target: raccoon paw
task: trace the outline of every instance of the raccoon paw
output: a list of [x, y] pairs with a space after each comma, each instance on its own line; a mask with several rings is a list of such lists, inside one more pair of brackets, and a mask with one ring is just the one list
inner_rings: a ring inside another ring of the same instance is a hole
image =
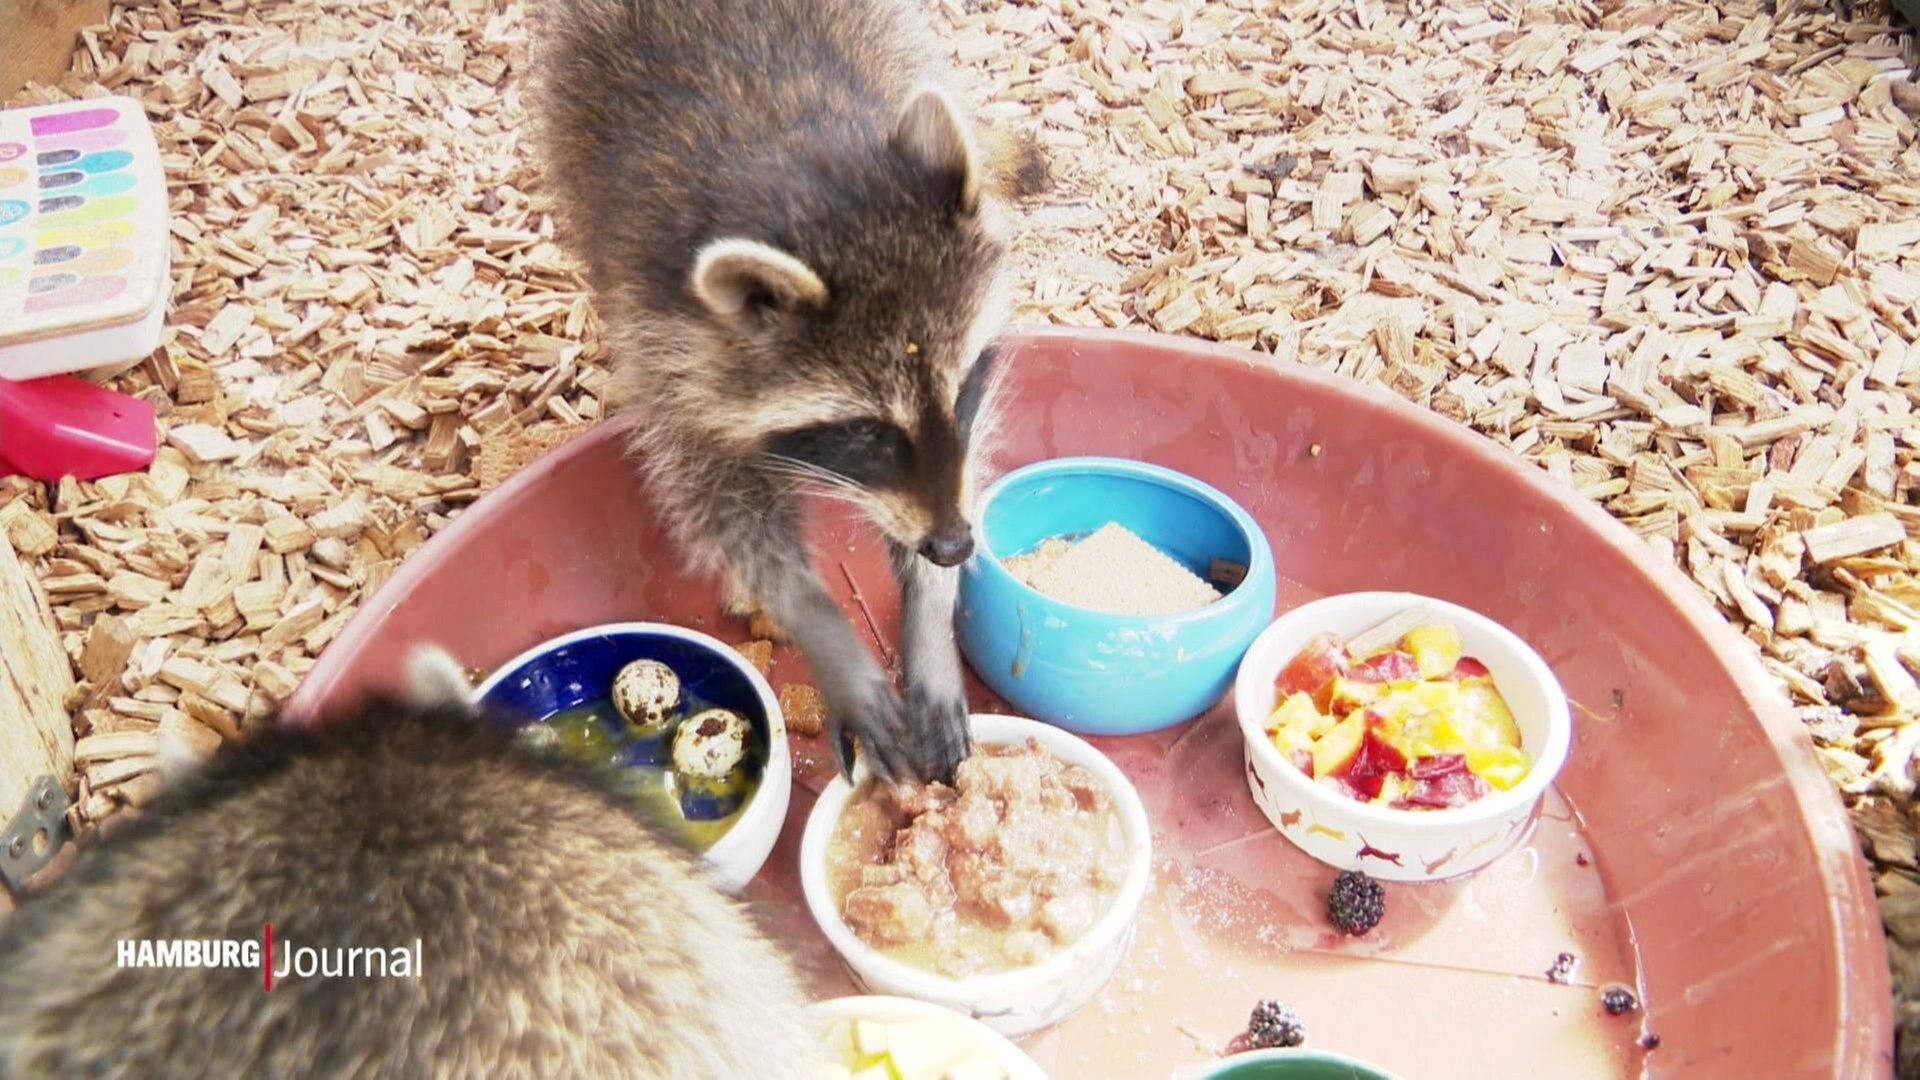
[[969, 754], [971, 747], [969, 713], [963, 686], [938, 687], [922, 684], [910, 684], [907, 691], [906, 708], [911, 744], [909, 752], [916, 774], [927, 780], [937, 780], [951, 784], [955, 768]]
[[729, 580], [723, 584], [723, 609], [726, 615], [747, 620], [752, 638], [769, 640], [781, 644], [791, 643], [791, 637], [785, 628], [772, 618], [749, 591], [736, 585]]
[[854, 692], [832, 696], [826, 731], [842, 775], [851, 779], [855, 760], [855, 739], [862, 746], [873, 774], [884, 780], [905, 780], [919, 777], [911, 750], [911, 733], [900, 697], [883, 678], [866, 681]]

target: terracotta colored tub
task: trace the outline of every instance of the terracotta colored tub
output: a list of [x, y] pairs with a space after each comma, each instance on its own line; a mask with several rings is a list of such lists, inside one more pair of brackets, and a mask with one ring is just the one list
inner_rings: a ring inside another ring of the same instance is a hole
[[[1266, 529], [1280, 574], [1278, 611], [1325, 593], [1379, 589], [1418, 591], [1478, 608], [1527, 639], [1555, 670], [1575, 705], [1575, 747], [1536, 829], [1522, 847], [1467, 880], [1390, 888], [1387, 919], [1366, 939], [1339, 938], [1325, 923], [1323, 895], [1333, 873], [1294, 849], [1263, 820], [1241, 781], [1241, 741], [1229, 705], [1169, 732], [1094, 742], [1128, 772], [1148, 802], [1159, 866], [1130, 955], [1095, 1004], [1024, 1045], [1056, 1077], [1163, 1076], [1204, 1061], [1241, 1028], [1255, 999], [1278, 996], [1302, 1011], [1311, 1046], [1355, 1056], [1409, 1077], [1870, 1077], [1890, 1074], [1890, 995], [1886, 956], [1869, 881], [1841, 808], [1785, 701], [1725, 621], [1607, 514], [1489, 442], [1387, 395], [1300, 367], [1275, 368], [1257, 355], [1170, 338], [1044, 329], [1016, 337], [1001, 468], [1059, 455], [1127, 455], [1177, 468], [1231, 493]], [[490, 667], [541, 639], [590, 623], [639, 618], [684, 622], [740, 642], [746, 629], [720, 616], [715, 583], [684, 577], [636, 488], [613, 431], [603, 429], [557, 451], [481, 502], [404, 566], [324, 654], [293, 703], [302, 717], [373, 685], [396, 686], [404, 645], [433, 638], [471, 666]], [[799, 901], [794, 851], [809, 807], [832, 767], [822, 740], [795, 739], [795, 791], [784, 835], [752, 891], [765, 898], [825, 996], [851, 988]], [[877, 628], [890, 652], [898, 604], [879, 546], [864, 528], [829, 515], [818, 528], [824, 576], [859, 624]], [[1617, 981], [1637, 987], [1646, 1011], [1616, 1019], [1599, 1009], [1597, 988]], [[1544, 973], [1562, 950], [1580, 958], [1571, 985], [1549, 983]], [[771, 674], [776, 685], [807, 677], [803, 661], [782, 649]], [[975, 711], [998, 706], [980, 690]]]

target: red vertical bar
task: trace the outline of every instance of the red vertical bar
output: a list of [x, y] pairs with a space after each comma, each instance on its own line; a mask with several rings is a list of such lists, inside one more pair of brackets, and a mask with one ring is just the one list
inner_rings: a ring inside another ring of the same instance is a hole
[[263, 972], [264, 990], [270, 992], [272, 988], [273, 945], [272, 930], [271, 924], [264, 924], [264, 957]]

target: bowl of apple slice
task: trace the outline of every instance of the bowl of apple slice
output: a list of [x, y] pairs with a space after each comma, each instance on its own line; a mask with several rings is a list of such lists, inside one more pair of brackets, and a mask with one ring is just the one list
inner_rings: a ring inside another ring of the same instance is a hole
[[1490, 618], [1459, 605], [1410, 593], [1372, 592], [1330, 596], [1291, 610], [1256, 637], [1236, 673], [1235, 708], [1245, 738], [1248, 784], [1263, 813], [1289, 840], [1323, 863], [1395, 881], [1440, 880], [1477, 870], [1511, 848], [1535, 819], [1543, 796], [1568, 757], [1572, 724], [1567, 698], [1550, 668], [1525, 642]]
[[820, 1060], [815, 1074], [822, 1080], [1047, 1080], [1046, 1074], [1012, 1042], [973, 1018], [938, 1005], [900, 997], [871, 995], [839, 998], [815, 1004], [807, 1012], [820, 1029]]

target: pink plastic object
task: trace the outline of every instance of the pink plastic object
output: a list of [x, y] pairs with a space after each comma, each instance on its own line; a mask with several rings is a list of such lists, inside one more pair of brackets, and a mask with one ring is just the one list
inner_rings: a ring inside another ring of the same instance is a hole
[[[1212, 1061], [1261, 997], [1279, 997], [1303, 1011], [1311, 1046], [1352, 1056], [1412, 1080], [1745, 1080], [1876, 1080], [1893, 1076], [1891, 976], [1872, 884], [1843, 809], [1798, 720], [1753, 651], [1671, 566], [1596, 504], [1467, 428], [1332, 374], [1184, 339], [1060, 328], [1019, 332], [1008, 339], [997, 470], [1062, 455], [1123, 455], [1175, 468], [1228, 492], [1262, 525], [1274, 549], [1280, 614], [1320, 595], [1376, 589], [1414, 591], [1474, 607], [1521, 635], [1552, 666], [1575, 710], [1575, 745], [1525, 844], [1464, 880], [1389, 886], [1385, 920], [1361, 939], [1335, 932], [1325, 917], [1331, 872], [1281, 837], [1248, 795], [1243, 739], [1229, 702], [1193, 723], [1151, 734], [1090, 740], [1126, 772], [1148, 805], [1157, 871], [1123, 967], [1091, 1005], [1022, 1045], [1055, 1078], [1163, 1078]], [[488, 669], [543, 639], [596, 622], [659, 618], [743, 642], [748, 628], [723, 615], [718, 582], [688, 576], [638, 486], [618, 426], [604, 425], [520, 472], [411, 556], [324, 652], [287, 708], [307, 720], [373, 689], [402, 687], [408, 645], [436, 640], [467, 665]], [[798, 837], [833, 764], [823, 738], [794, 736], [793, 794], [783, 837], [747, 895], [810, 973], [820, 998], [855, 992], [799, 896]], [[898, 598], [884, 547], [869, 529], [826, 514], [815, 539], [827, 587], [879, 650], [897, 645]], [[1617, 1018], [1601, 1009], [1599, 989], [1616, 981], [1636, 987], [1642, 1011]], [[768, 678], [777, 687], [810, 680], [802, 657], [778, 648]], [[1578, 958], [1570, 983], [1546, 978], [1561, 950]], [[975, 711], [1008, 712], [975, 684]]]
[[154, 410], [150, 402], [108, 390], [66, 374], [19, 382], [0, 380], [0, 475], [22, 474], [53, 483], [67, 475], [87, 479], [144, 468], [155, 456]]

